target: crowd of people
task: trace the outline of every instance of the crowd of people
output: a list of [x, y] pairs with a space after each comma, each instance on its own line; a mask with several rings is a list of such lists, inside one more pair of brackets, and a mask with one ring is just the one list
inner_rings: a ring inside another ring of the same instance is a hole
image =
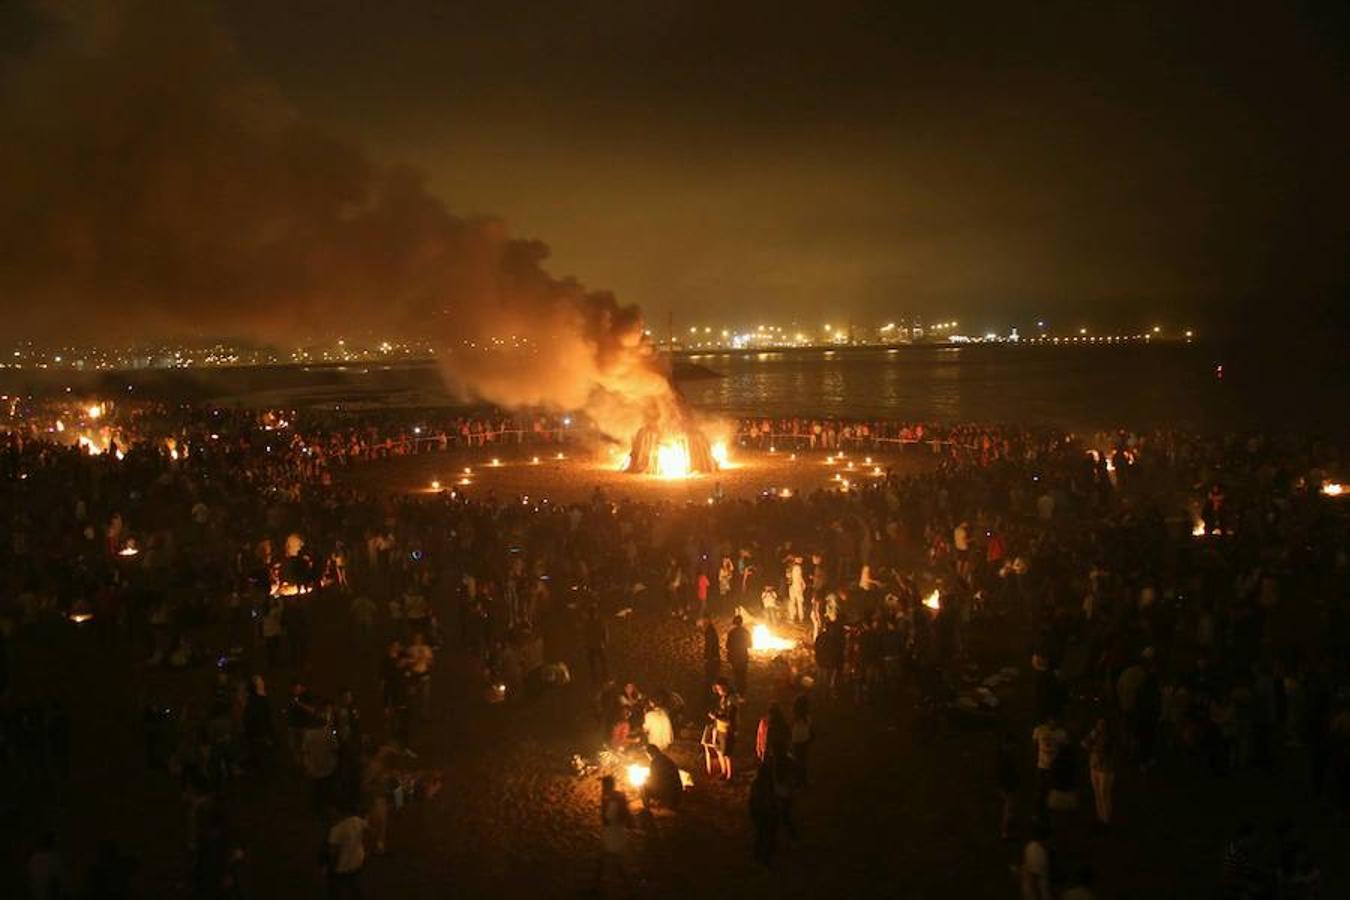
[[[135, 647], [147, 666], [214, 670], [210, 693], [174, 701], [144, 698], [146, 766], [178, 781], [189, 813], [186, 840], [196, 897], [248, 897], [247, 856], [219, 799], [235, 778], [306, 778], [316, 815], [330, 823], [322, 861], [334, 896], [358, 896], [367, 854], [385, 851], [391, 812], [439, 792], [439, 774], [421, 758], [420, 727], [437, 712], [437, 664], [447, 653], [471, 660], [486, 702], [517, 703], [589, 673], [599, 730], [616, 750], [642, 752], [651, 770], [642, 805], [678, 809], [683, 788], [671, 746], [685, 740], [704, 762], [704, 777], [742, 783], [755, 860], [773, 867], [780, 839], [813, 827], [793, 814], [793, 797], [808, 787], [816, 705], [914, 706], [916, 726], [932, 737], [966, 710], [957, 697], [974, 629], [1022, 628], [1035, 693], [1031, 720], [998, 715], [990, 791], [1005, 800], [991, 816], [1003, 834], [1029, 836], [1016, 869], [1025, 898], [1092, 897], [1091, 869], [1069, 878], [1055, 859], [1054, 834], [1085, 822], [1075, 810], [1084, 783], [1102, 833], [1116, 827], [1115, 774], [1171, 761], [1220, 778], [1242, 770], [1297, 773], [1310, 802], [1350, 813], [1350, 634], [1346, 511], [1319, 488], [1344, 462], [1338, 445], [1267, 436], [1200, 436], [1168, 431], [1079, 435], [1016, 426], [744, 420], [735, 433], [741, 447], [832, 451], [908, 442], [934, 446], [923, 472], [887, 475], [856, 489], [685, 504], [604, 496], [568, 505], [459, 492], [388, 496], [348, 486], [333, 469], [405, 453], [516, 441], [569, 441], [570, 419], [490, 415], [452, 419], [383, 412], [376, 424], [333, 414], [125, 404], [100, 411], [98, 429], [119, 428], [103, 445], [71, 445], [64, 429], [96, 427], [16, 408], [0, 443], [0, 508], [9, 536], [0, 550], [0, 757], [16, 782], [59, 786], [69, 765], [69, 721], [59, 698], [13, 690], [9, 662], [20, 646], [61, 629], [88, 629], [103, 648]], [[614, 672], [609, 621], [626, 614], [686, 621], [702, 640], [694, 703], [669, 684], [642, 690], [643, 672]], [[1234, 897], [1314, 897], [1318, 878], [1312, 850], [1287, 823], [1264, 850], [1252, 825], [1237, 833], [1214, 880]], [[367, 722], [351, 685], [307, 683], [317, 598], [342, 606], [354, 656], [378, 673], [380, 718]], [[601, 790], [601, 878], [633, 879], [630, 801], [612, 779]], [[791, 632], [809, 651], [772, 660], [768, 701], [753, 710], [748, 615]], [[90, 897], [126, 896], [135, 866], [111, 845], [82, 884]], [[34, 836], [33, 896], [52, 897], [76, 880], [61, 869], [55, 835]], [[585, 650], [570, 666], [544, 640], [544, 622], [574, 619]], [[1021, 790], [1022, 772], [1035, 769], [1034, 798]], [[755, 721], [755, 740], [737, 739]]]

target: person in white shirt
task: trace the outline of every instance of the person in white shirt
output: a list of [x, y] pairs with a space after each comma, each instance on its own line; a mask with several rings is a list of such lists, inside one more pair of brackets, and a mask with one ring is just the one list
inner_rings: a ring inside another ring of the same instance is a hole
[[668, 713], [657, 701], [651, 701], [643, 717], [643, 729], [648, 743], [653, 745], [663, 752], [668, 749], [673, 741], [673, 727]]
[[789, 617], [793, 623], [805, 623], [806, 619], [805, 598], [806, 585], [801, 557], [793, 556], [788, 572], [789, 596]]
[[361, 896], [360, 877], [364, 867], [365, 855], [364, 838], [369, 825], [365, 819], [354, 813], [348, 813], [329, 829], [327, 840], [327, 870], [331, 896], [336, 898]]

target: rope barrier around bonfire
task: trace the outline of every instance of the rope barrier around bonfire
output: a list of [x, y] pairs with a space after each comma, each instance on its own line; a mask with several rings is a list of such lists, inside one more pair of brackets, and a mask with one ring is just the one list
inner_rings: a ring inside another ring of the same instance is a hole
[[853, 450], [874, 448], [878, 445], [891, 444], [902, 446], [909, 445], [926, 445], [936, 452], [943, 447], [974, 451], [980, 450], [978, 445], [960, 443], [950, 439], [926, 439], [895, 437], [839, 438], [836, 446], [830, 447], [817, 440], [815, 446], [811, 445], [811, 435], [796, 433], [779, 433], [747, 432], [739, 435], [741, 445], [745, 447], [753, 446], [757, 449], [782, 446], [791, 450], [812, 449], [827, 452], [842, 450]]

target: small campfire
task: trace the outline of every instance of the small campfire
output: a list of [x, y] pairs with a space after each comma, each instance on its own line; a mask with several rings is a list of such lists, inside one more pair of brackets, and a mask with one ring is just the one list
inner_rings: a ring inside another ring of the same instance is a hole
[[1344, 486], [1338, 482], [1330, 482], [1322, 485], [1321, 489], [1321, 493], [1326, 496], [1333, 497], [1341, 497], [1344, 493]]
[[797, 645], [796, 641], [778, 636], [765, 624], [756, 624], [751, 631], [752, 642], [751, 647], [752, 651], [770, 653], [782, 652], [795, 649]]
[[643, 787], [647, 781], [650, 775], [650, 767], [642, 764], [633, 763], [626, 766], [626, 774], [629, 784], [634, 788], [639, 789]]
[[941, 609], [941, 599], [940, 590], [935, 589], [922, 600], [924, 606], [932, 610], [937, 611]]

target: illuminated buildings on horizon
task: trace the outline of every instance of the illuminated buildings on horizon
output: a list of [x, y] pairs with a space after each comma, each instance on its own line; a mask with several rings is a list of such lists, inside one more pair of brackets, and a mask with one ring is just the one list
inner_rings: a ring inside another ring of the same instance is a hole
[[[677, 352], [807, 348], [989, 344], [1060, 345], [1190, 342], [1196, 338], [1193, 330], [1169, 330], [1157, 325], [1137, 332], [1098, 333], [1084, 325], [1062, 334], [1037, 323], [1029, 335], [1014, 327], [1004, 332], [987, 331], [971, 334], [955, 319], [930, 323], [894, 322], [870, 326], [826, 322], [817, 328], [762, 323], [750, 327], [692, 326], [671, 336], [645, 332], [658, 348]], [[79, 345], [47, 346], [25, 340], [0, 349], [0, 369], [50, 369], [84, 371], [108, 371], [143, 369], [400, 363], [431, 360], [446, 349], [425, 341], [382, 340], [361, 342], [339, 339], [331, 343], [317, 343], [291, 349], [223, 342], [191, 344], [159, 344], [117, 348]], [[528, 338], [508, 335], [461, 342], [470, 351], [540, 352]]]

